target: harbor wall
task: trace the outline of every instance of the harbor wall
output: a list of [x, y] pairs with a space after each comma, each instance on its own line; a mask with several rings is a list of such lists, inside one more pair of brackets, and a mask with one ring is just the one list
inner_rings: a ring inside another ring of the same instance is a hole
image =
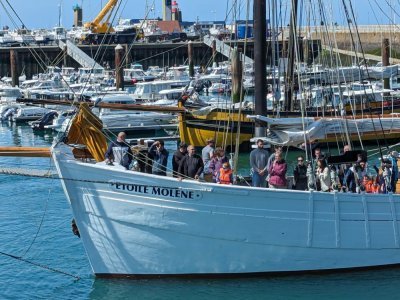
[[356, 30], [353, 26], [350, 31], [347, 26], [339, 26], [326, 28], [321, 26], [315, 27], [304, 27], [301, 29], [303, 33], [313, 39], [320, 39], [324, 45], [328, 45], [337, 43], [337, 48], [344, 50], [354, 50], [353, 41], [357, 52], [361, 52], [361, 44], [363, 50], [367, 53], [378, 55], [380, 55], [381, 48], [383, 39], [389, 39], [391, 49], [397, 52], [391, 57], [395, 57], [400, 51], [400, 33], [398, 25], [359, 25]]
[[[34, 74], [43, 73], [47, 66], [57, 66], [62, 67], [65, 61], [68, 67], [80, 68], [80, 65], [70, 57], [65, 58], [62, 50], [57, 46], [27, 46], [23, 47], [4, 47], [0, 48], [0, 76], [10, 76], [10, 49], [18, 51], [18, 70], [20, 74], [24, 74], [30, 79]], [[128, 66], [132, 63], [141, 63], [146, 70], [150, 66], [177, 66], [188, 63], [188, 46], [186, 41], [181, 43], [141, 43], [130, 45], [122, 45], [128, 54], [124, 65]], [[115, 45], [80, 45], [79, 48], [102, 65], [106, 67], [114, 68], [115, 58]], [[193, 57], [195, 65], [207, 67], [212, 65], [213, 59], [212, 48], [201, 42], [193, 42]], [[314, 58], [318, 56], [319, 40], [309, 40], [306, 47], [301, 43], [299, 44], [300, 52], [300, 59], [306, 59], [310, 64]], [[238, 49], [242, 52], [246, 49], [246, 55], [252, 58], [254, 57], [254, 44], [252, 40], [245, 44], [242, 40], [238, 42], [225, 42], [228, 43], [237, 44]], [[278, 42], [280, 57], [286, 57], [287, 41]], [[271, 42], [267, 42], [267, 63], [271, 65], [272, 50], [272, 46]], [[221, 62], [229, 59], [219, 53], [218, 52], [215, 58], [216, 62]]]

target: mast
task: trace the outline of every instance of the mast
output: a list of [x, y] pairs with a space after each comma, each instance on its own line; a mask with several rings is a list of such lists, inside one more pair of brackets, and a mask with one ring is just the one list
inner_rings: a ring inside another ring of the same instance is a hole
[[[254, 30], [254, 59], [255, 81], [255, 115], [265, 115], [267, 110], [266, 101], [266, 0], [254, 0], [253, 6]], [[255, 136], [261, 137], [265, 135], [265, 127], [258, 123], [256, 123], [255, 132]]]
[[293, 102], [292, 102], [294, 86], [294, 73], [295, 53], [296, 49], [295, 48], [295, 43], [294, 39], [297, 38], [296, 30], [297, 28], [297, 20], [298, 4], [298, 0], [291, 0], [292, 8], [291, 6], [290, 26], [289, 30], [288, 61], [286, 74], [285, 81], [285, 111], [293, 111]]

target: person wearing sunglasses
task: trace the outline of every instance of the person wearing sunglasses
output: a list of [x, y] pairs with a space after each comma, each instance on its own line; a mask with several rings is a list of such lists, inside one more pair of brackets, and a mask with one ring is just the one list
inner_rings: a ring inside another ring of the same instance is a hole
[[293, 173], [294, 177], [293, 187], [292, 188], [296, 190], [307, 190], [307, 167], [304, 163], [304, 159], [302, 155], [297, 158], [297, 164], [295, 168]]

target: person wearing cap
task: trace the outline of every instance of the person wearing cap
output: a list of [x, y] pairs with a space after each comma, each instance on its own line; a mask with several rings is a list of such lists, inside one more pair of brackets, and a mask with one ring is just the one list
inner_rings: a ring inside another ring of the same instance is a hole
[[164, 142], [165, 141], [161, 140], [154, 143], [153, 143], [149, 150], [149, 154], [151, 154], [153, 158], [152, 174], [156, 175], [165, 176], [166, 176], [166, 170], [168, 159], [169, 153], [164, 147]]
[[178, 177], [178, 171], [179, 165], [181, 161], [187, 154], [187, 145], [185, 142], [181, 142], [178, 149], [177, 149], [173, 155], [172, 165], [173, 169], [173, 177]]
[[210, 163], [214, 155], [214, 147], [215, 143], [214, 139], [210, 138], [208, 139], [207, 140], [207, 144], [202, 150], [202, 158], [204, 165], [204, 179], [211, 182], [212, 175], [209, 169]]
[[105, 154], [105, 160], [107, 164], [111, 164], [114, 162], [121, 165], [127, 169], [129, 169], [129, 167], [132, 161], [133, 154], [129, 144], [126, 141], [126, 133], [124, 132], [120, 132], [117, 137], [117, 140], [110, 143], [108, 148]]
[[269, 152], [264, 149], [264, 141], [261, 139], [257, 139], [257, 148], [251, 151], [250, 156], [250, 163], [252, 171], [252, 185], [255, 187], [266, 187], [266, 180], [268, 173], [268, 166]]
[[224, 162], [219, 170], [217, 174], [216, 181], [216, 183], [221, 184], [233, 184], [233, 173], [231, 168], [229, 162]]

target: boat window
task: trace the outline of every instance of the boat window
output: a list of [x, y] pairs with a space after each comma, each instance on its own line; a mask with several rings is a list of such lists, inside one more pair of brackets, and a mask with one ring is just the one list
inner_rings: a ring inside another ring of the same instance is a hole
[[151, 86], [147, 85], [145, 85], [143, 91], [143, 93], [150, 93], [151, 91]]
[[138, 85], [136, 88], [135, 93], [138, 94], [143, 94], [144, 90], [144, 86], [142, 85]]

